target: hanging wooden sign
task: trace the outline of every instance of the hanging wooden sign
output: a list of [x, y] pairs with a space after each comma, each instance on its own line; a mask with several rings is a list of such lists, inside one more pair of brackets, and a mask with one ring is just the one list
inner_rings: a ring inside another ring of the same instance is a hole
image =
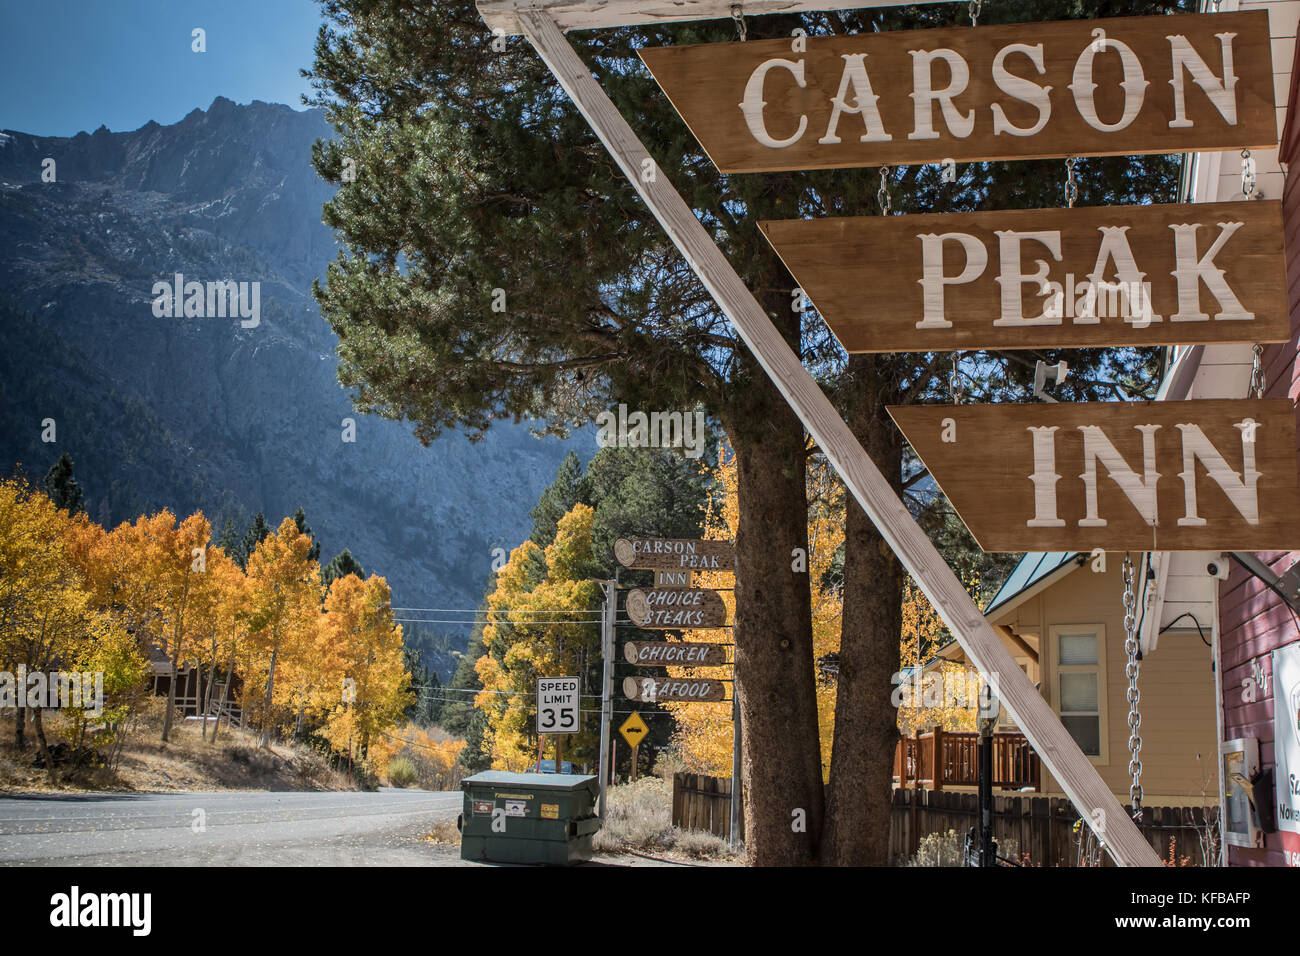
[[1278, 144], [1268, 13], [1254, 11], [998, 25], [642, 49], [640, 56], [718, 169], [727, 173], [924, 163], [958, 162], [1269, 147]]
[[632, 589], [626, 597], [626, 609], [629, 617], [637, 626], [650, 629], [712, 628], [722, 626], [726, 618], [726, 609], [720, 596], [712, 590], [680, 588]]
[[651, 702], [662, 701], [690, 702], [695, 701], [720, 701], [725, 699], [725, 685], [718, 680], [697, 678], [685, 679], [638, 677], [625, 677], [623, 684], [624, 696], [631, 700]]
[[896, 406], [889, 412], [980, 545], [989, 552], [1080, 550], [1229, 551], [1289, 550], [1300, 542], [1300, 491], [1297, 487], [1295, 410], [1286, 398], [1139, 403], [1023, 404]]
[[624, 646], [624, 657], [630, 663], [637, 666], [719, 666], [728, 664], [724, 647], [715, 644], [697, 643], [628, 641]]
[[[805, 294], [848, 352], [878, 352], [1288, 341], [1290, 327], [1280, 201], [1245, 202], [979, 212], [950, 215], [838, 218], [763, 222], [761, 228]], [[888, 300], [864, 294], [865, 289], [889, 289]]]
[[615, 556], [625, 567], [637, 569], [655, 569], [684, 571], [695, 570], [734, 570], [734, 547], [731, 541], [714, 540], [648, 538], [619, 538], [614, 545]]

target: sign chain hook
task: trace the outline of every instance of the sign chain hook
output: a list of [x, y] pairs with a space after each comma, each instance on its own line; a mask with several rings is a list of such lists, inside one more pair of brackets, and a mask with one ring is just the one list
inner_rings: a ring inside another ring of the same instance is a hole
[[740, 42], [747, 42], [747, 27], [744, 18], [743, 3], [733, 3], [730, 8], [732, 18], [735, 22], [737, 27]]
[[1142, 815], [1142, 801], [1143, 793], [1141, 783], [1142, 766], [1140, 756], [1142, 741], [1140, 734], [1141, 719], [1138, 680], [1140, 656], [1136, 628], [1136, 605], [1134, 568], [1131, 553], [1126, 553], [1123, 568], [1124, 591], [1123, 595], [1126, 663], [1125, 673], [1128, 680], [1127, 699], [1129, 703], [1128, 725], [1130, 730], [1128, 745], [1130, 756], [1128, 768], [1132, 778], [1130, 789], [1131, 812], [1134, 822], [1140, 824]]
[[880, 169], [880, 182], [877, 194], [877, 198], [881, 215], [890, 215], [892, 208], [892, 200], [889, 188], [889, 182], [888, 177], [890, 173], [890, 166], [882, 166]]
[[977, 26], [979, 17], [982, 9], [982, 0], [970, 0], [969, 7], [969, 13], [972, 27]]
[[1076, 177], [1076, 168], [1078, 161], [1077, 157], [1072, 156], [1065, 159], [1066, 173], [1066, 181], [1064, 187], [1064, 197], [1068, 208], [1073, 208], [1078, 196], [1078, 187]]
[[1249, 397], [1260, 399], [1264, 398], [1265, 384], [1265, 374], [1262, 359], [1264, 349], [1262, 344], [1258, 343], [1252, 346], [1253, 357]]

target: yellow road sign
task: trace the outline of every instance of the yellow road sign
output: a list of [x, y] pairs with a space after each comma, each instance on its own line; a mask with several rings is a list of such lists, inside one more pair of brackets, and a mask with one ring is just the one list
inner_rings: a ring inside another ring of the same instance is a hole
[[648, 732], [648, 728], [638, 712], [633, 712], [619, 728], [620, 732], [629, 745], [634, 747], [638, 745]]

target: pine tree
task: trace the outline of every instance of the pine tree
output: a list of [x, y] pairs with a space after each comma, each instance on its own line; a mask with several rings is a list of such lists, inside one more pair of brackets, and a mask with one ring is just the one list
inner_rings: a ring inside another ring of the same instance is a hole
[[237, 552], [231, 555], [243, 569], [247, 570], [248, 560], [259, 545], [272, 532], [263, 514], [260, 510], [255, 516], [249, 528], [245, 533], [237, 548]]
[[57, 507], [66, 511], [72, 516], [83, 510], [84, 498], [83, 492], [73, 474], [74, 462], [65, 451], [51, 468], [44, 478], [44, 490]]
[[558, 521], [577, 503], [583, 500], [583, 476], [581, 463], [575, 451], [570, 451], [564, 458], [552, 483], [546, 488], [530, 513], [535, 522], [529, 539], [544, 549], [554, 541]]
[[319, 561], [320, 553], [320, 546], [312, 532], [311, 528], [307, 525], [305, 515], [303, 508], [299, 506], [293, 516], [294, 522], [300, 534], [304, 535], [311, 539], [311, 547], [309, 551], [309, 558], [313, 561]]
[[323, 586], [327, 589], [337, 579], [349, 574], [353, 574], [360, 578], [364, 578], [365, 574], [363, 567], [355, 558], [348, 549], [344, 549], [329, 562], [322, 570], [322, 576]]

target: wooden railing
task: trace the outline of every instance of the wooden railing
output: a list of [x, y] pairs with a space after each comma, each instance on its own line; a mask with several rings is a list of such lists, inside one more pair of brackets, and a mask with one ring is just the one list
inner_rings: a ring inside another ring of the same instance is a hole
[[[937, 728], [932, 731], [901, 739], [896, 749], [893, 783], [898, 787], [941, 790], [948, 786], [976, 786], [978, 782], [978, 732], [948, 732]], [[1005, 790], [1041, 789], [1041, 773], [1039, 761], [1023, 734], [1000, 732], [993, 735], [993, 787]]]

